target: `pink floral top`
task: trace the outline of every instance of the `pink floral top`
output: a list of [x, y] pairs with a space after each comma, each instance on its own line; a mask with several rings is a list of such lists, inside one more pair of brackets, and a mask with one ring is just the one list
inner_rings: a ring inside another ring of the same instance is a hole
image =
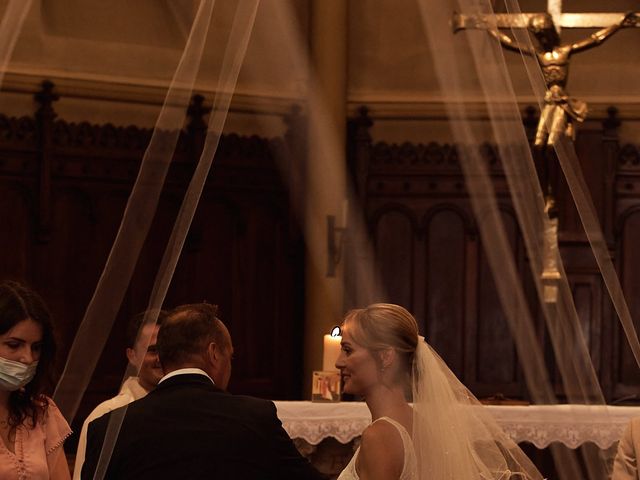
[[49, 470], [63, 451], [61, 447], [65, 440], [71, 433], [70, 427], [52, 400], [48, 398], [49, 406], [43, 420], [32, 429], [21, 424], [16, 430], [14, 452], [13, 454], [0, 439], [0, 480], [49, 480]]

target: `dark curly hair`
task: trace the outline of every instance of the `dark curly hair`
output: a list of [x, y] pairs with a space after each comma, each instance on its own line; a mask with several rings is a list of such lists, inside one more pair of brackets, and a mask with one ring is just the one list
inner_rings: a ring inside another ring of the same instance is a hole
[[44, 393], [51, 384], [54, 358], [56, 349], [50, 313], [43, 299], [36, 293], [19, 283], [12, 281], [6, 281], [0, 284], [0, 335], [4, 334], [26, 319], [30, 319], [37, 323], [42, 329], [42, 341], [39, 360], [34, 378], [24, 387], [11, 393], [9, 397], [9, 426], [13, 429], [20, 425], [24, 425], [33, 428], [44, 415], [48, 407], [48, 401]]

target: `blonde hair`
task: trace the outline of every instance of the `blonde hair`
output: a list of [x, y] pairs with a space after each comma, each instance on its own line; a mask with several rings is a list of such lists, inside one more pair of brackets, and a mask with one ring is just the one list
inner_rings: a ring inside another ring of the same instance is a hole
[[361, 309], [355, 309], [348, 312], [344, 319], [342, 328], [348, 331], [355, 343], [373, 352], [380, 351], [392, 347], [404, 361], [406, 372], [410, 374], [418, 342], [418, 327], [415, 318], [406, 309], [399, 305], [384, 303], [376, 303]]

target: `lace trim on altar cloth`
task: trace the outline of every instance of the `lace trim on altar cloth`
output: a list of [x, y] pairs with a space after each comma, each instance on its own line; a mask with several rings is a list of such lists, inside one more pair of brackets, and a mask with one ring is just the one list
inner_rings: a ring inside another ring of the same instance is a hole
[[633, 417], [640, 416], [640, 407], [624, 407], [573, 405], [546, 405], [544, 406], [487, 406], [501, 427], [516, 443], [529, 442], [541, 449], [547, 447], [554, 442], [559, 442], [570, 448], [574, 449], [587, 442], [593, 443], [602, 449], [607, 449], [616, 443], [621, 437], [627, 424]]
[[528, 442], [533, 444], [540, 449], [547, 448], [552, 442], [559, 442], [574, 450], [583, 444], [589, 442], [596, 444], [601, 449], [607, 449], [616, 443], [621, 438], [625, 425], [614, 425], [610, 423], [603, 423], [599, 426], [595, 425], [549, 425], [543, 428], [537, 425], [531, 425], [512, 423], [500, 423], [503, 430], [517, 443]]
[[312, 445], [316, 445], [326, 438], [332, 437], [345, 444], [361, 436], [362, 432], [371, 422], [370, 413], [365, 404], [361, 402], [322, 403], [302, 402], [280, 402], [275, 402], [279, 417], [285, 429], [291, 438], [300, 438]]
[[[607, 449], [619, 440], [628, 422], [635, 417], [640, 417], [640, 407], [612, 407], [576, 405], [514, 406], [492, 406], [483, 407], [489, 409], [505, 432], [517, 443], [528, 442], [541, 449], [554, 442], [559, 442], [573, 449], [587, 442], [595, 443], [600, 449]], [[296, 402], [275, 402], [280, 420], [290, 437], [304, 440], [312, 445], [316, 445], [326, 438], [332, 437], [343, 443], [348, 443], [360, 436], [362, 432], [372, 421], [365, 403], [358, 402], [328, 403]]]

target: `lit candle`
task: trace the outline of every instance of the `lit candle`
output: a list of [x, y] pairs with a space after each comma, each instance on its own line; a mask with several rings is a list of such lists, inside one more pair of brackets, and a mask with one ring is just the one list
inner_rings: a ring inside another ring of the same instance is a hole
[[341, 351], [341, 339], [339, 327], [333, 327], [331, 334], [324, 335], [323, 354], [323, 371], [337, 371], [335, 364]]

